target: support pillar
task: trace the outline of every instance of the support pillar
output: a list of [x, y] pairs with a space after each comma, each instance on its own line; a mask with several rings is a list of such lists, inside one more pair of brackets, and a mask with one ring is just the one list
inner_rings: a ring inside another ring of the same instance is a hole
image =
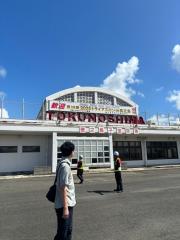
[[144, 138], [141, 142], [142, 150], [142, 157], [144, 162], [144, 166], [147, 167], [148, 166], [147, 155], [146, 141]]
[[178, 155], [178, 159], [180, 159], [180, 140], [178, 138], [177, 143], [177, 147]]
[[113, 152], [113, 141], [112, 134], [109, 134], [109, 149], [110, 159], [111, 169], [114, 169], [114, 165]]
[[57, 160], [57, 132], [53, 132], [52, 135], [52, 172], [55, 173], [56, 172]]

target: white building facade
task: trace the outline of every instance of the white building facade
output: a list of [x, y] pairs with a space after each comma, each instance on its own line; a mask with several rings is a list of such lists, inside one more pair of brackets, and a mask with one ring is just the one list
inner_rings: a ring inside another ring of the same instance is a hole
[[169, 164], [180, 164], [180, 126], [163, 126], [147, 125], [142, 117], [138, 113], [138, 106], [130, 100], [111, 91], [102, 88], [86, 87], [76, 87], [65, 90], [46, 97], [38, 115], [38, 119], [33, 121], [27, 120], [20, 120], [0, 119], [0, 173], [26, 171], [32, 171], [38, 166], [42, 167], [50, 166], [53, 173], [55, 171], [58, 159], [60, 159], [60, 146], [65, 141], [72, 141], [75, 145], [75, 153], [72, 161], [74, 168], [80, 155], [84, 155], [84, 164], [88, 167], [109, 167], [113, 168], [113, 151], [118, 151], [128, 167], [147, 166]]

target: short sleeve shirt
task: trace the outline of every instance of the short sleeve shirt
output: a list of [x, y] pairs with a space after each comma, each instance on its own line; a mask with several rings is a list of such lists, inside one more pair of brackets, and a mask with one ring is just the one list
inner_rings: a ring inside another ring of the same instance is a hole
[[56, 188], [55, 207], [56, 209], [61, 208], [63, 208], [63, 201], [59, 187], [60, 188], [66, 186], [67, 190], [67, 202], [69, 207], [74, 207], [76, 203], [75, 194], [75, 189], [73, 177], [71, 170], [71, 162], [67, 158], [61, 160], [57, 168], [58, 169], [57, 176]]

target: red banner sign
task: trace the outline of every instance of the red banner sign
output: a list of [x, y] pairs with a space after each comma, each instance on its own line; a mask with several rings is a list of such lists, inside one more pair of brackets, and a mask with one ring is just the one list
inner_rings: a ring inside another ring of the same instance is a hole
[[144, 120], [142, 117], [134, 116], [111, 115], [103, 114], [88, 113], [84, 113], [66, 112], [59, 112], [57, 113], [53, 112], [49, 112], [47, 115], [48, 120], [55, 120], [71, 122], [93, 122], [102, 123], [107, 122], [117, 124], [115, 123], [126, 124], [145, 124]]
[[49, 101], [48, 100], [47, 109], [45, 109], [49, 112], [50, 111], [55, 111], [59, 112], [63, 111], [70, 112], [81, 112], [86, 113], [105, 114], [110, 114], [127, 115], [137, 115], [136, 107], [128, 106], [111, 105], [97, 104], [82, 103], [66, 102], [62, 102], [54, 100], [52, 101], [53, 100]]

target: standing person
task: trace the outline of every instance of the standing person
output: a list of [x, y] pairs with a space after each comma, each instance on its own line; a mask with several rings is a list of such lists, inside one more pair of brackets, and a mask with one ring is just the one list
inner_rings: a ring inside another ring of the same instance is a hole
[[119, 157], [119, 153], [120, 152], [116, 151], [114, 153], [114, 170], [116, 182], [117, 188], [116, 186], [116, 190], [115, 188], [114, 191], [119, 192], [123, 192], [123, 186], [121, 173], [122, 167], [121, 168], [122, 163], [121, 159]]
[[83, 155], [80, 155], [79, 158], [79, 160], [77, 164], [77, 176], [80, 180], [80, 182], [78, 183], [82, 184], [84, 180], [83, 175]]
[[55, 238], [54, 236], [54, 240], [71, 240], [72, 238], [73, 213], [73, 207], [74, 207], [76, 203], [75, 194], [75, 190], [73, 178], [71, 170], [71, 162], [73, 155], [75, 147], [73, 143], [69, 142], [66, 142], [61, 145], [60, 149], [62, 153], [62, 158], [57, 169], [58, 169], [57, 176], [56, 187], [55, 208], [56, 213], [57, 217], [57, 232]]

